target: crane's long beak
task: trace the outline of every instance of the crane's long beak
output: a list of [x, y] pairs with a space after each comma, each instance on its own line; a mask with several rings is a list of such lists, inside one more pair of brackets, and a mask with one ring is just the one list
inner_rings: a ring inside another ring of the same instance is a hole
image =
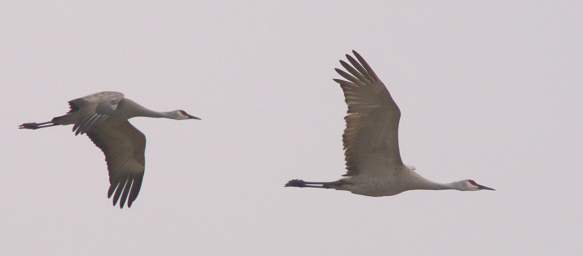
[[187, 116], [191, 119], [201, 120], [201, 118], [187, 114]]
[[478, 184], [477, 185], [480, 190], [489, 190], [496, 191], [494, 190], [496, 189], [492, 188]]

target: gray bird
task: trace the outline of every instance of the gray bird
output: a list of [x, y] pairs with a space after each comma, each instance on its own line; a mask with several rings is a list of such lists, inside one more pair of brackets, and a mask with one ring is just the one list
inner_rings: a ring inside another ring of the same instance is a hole
[[492, 188], [481, 185], [470, 179], [467, 179], [449, 183], [439, 183], [431, 181], [419, 175], [413, 167], [407, 166], [402, 162], [398, 141], [398, 129], [401, 112], [388, 90], [369, 65], [357, 52], [353, 51], [354, 58], [349, 55], [345, 55], [349, 63], [339, 60], [346, 71], [336, 68], [336, 72], [345, 79], [334, 79], [340, 86], [344, 94], [348, 109], [345, 119], [346, 125], [343, 136], [343, 141], [347, 173], [344, 178], [331, 182], [308, 182], [296, 179], [288, 182], [285, 187], [294, 187], [323, 188], [349, 191], [355, 194], [378, 197], [395, 195], [408, 190], [445, 190], [449, 189], [462, 191], [495, 190]]
[[110, 186], [108, 190], [108, 199], [113, 195], [113, 206], [119, 201], [119, 207], [123, 208], [126, 202], [129, 208], [137, 197], [141, 187], [145, 168], [145, 159], [144, 155], [146, 142], [146, 136], [127, 121], [131, 118], [136, 117], [167, 118], [177, 120], [200, 119], [181, 110], [165, 112], [159, 112], [148, 109], [127, 98], [120, 92], [100, 92], [69, 101], [70, 110], [67, 114], [53, 118], [51, 121], [39, 123], [25, 123], [20, 125], [19, 129], [34, 129], [45, 128], [60, 125], [73, 125], [73, 131], [75, 135], [86, 134], [104, 153], [109, 173]]

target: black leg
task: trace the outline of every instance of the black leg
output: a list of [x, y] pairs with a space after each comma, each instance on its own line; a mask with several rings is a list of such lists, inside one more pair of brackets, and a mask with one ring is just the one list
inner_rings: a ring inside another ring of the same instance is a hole
[[298, 187], [317, 188], [335, 188], [336, 185], [338, 185], [338, 182], [307, 182], [302, 180], [296, 179], [292, 180], [291, 180], [284, 186], [287, 187]]
[[36, 129], [49, 127], [57, 125], [56, 124], [50, 121], [46, 122], [38, 123], [25, 123], [20, 125], [19, 128], [20, 129]]

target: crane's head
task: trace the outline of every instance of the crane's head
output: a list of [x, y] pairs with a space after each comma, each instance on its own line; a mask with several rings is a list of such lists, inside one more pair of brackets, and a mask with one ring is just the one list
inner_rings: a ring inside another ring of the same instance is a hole
[[179, 120], [193, 119], [200, 120], [200, 118], [189, 114], [186, 111], [182, 110], [177, 110], [169, 112], [172, 119]]
[[495, 189], [482, 185], [478, 184], [478, 183], [471, 179], [466, 179], [468, 180], [463, 180], [455, 183], [457, 183], [456, 185], [457, 189], [464, 191], [469, 191], [488, 190], [495, 190]]

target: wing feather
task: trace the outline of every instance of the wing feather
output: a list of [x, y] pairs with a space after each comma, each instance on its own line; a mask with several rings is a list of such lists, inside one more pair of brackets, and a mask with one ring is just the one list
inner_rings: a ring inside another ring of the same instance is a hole
[[127, 202], [130, 208], [139, 193], [143, 178], [145, 167], [145, 150], [146, 140], [145, 135], [133, 126], [126, 120], [122, 121], [113, 121], [105, 122], [101, 125], [87, 132], [88, 137], [103, 151], [106, 160], [109, 173], [110, 186], [107, 193], [109, 199], [113, 194], [113, 205], [115, 206], [119, 199], [119, 205], [122, 209]]
[[112, 113], [116, 110], [120, 102], [124, 99], [124, 94], [117, 92], [100, 92], [69, 101], [70, 109], [69, 115], [77, 116], [74, 122], [73, 131], [76, 135], [86, 133], [109, 118]]
[[347, 115], [345, 116], [346, 126], [343, 136], [343, 141], [347, 171], [346, 176], [355, 176], [365, 172], [370, 175], [381, 174], [390, 171], [400, 170], [403, 165], [399, 151], [398, 138], [398, 126], [400, 118], [400, 110], [394, 101], [386, 87], [368, 64], [357, 52], [353, 50], [354, 59], [351, 55], [346, 55], [349, 63], [341, 60], [340, 63], [345, 70], [335, 69], [339, 75], [345, 79], [334, 79], [340, 86], [344, 94], [345, 100], [348, 107]]

